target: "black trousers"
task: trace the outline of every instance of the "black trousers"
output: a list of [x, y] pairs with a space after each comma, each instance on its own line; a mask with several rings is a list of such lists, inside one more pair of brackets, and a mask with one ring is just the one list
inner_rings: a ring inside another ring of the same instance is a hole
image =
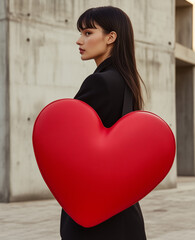
[[98, 225], [90, 228], [85, 228], [79, 225], [75, 222], [66, 214], [64, 210], [62, 210], [61, 221], [61, 227], [60, 231], [62, 240], [146, 240], [146, 237], [143, 217], [139, 203], [136, 204]]

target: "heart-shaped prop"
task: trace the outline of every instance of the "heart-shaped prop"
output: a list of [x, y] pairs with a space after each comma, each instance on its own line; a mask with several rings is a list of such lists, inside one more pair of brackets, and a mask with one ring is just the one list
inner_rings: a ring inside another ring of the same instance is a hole
[[36, 159], [43, 178], [56, 199], [73, 220], [85, 227], [92, 227], [104, 221], [134, 204], [145, 196], [159, 184], [167, 174], [172, 166], [175, 154], [175, 141], [174, 136], [170, 128], [161, 118], [154, 114], [142, 111], [136, 111], [128, 114], [123, 117], [110, 128], [105, 128], [96, 112], [88, 105], [82, 101], [70, 99], [62, 99], [51, 103], [44, 108], [38, 116], [34, 124], [33, 137], [33, 143]]

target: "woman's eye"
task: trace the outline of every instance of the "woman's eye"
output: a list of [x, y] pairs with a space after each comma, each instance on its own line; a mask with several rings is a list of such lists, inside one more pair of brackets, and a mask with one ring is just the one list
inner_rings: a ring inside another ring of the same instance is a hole
[[93, 33], [87, 31], [85, 32], [80, 32], [80, 35], [83, 35], [88, 36]]
[[86, 32], [85, 35], [88, 36], [92, 33], [90, 32]]

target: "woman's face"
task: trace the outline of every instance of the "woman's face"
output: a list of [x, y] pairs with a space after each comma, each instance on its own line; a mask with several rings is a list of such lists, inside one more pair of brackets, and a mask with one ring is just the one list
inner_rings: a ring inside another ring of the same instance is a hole
[[108, 57], [110, 56], [111, 45], [109, 41], [109, 34], [105, 34], [103, 31], [103, 29], [98, 25], [94, 25], [97, 27], [95, 28], [90, 28], [82, 30], [80, 30], [81, 34], [80, 38], [79, 38], [76, 43], [77, 45], [78, 43], [81, 56], [81, 59], [84, 60], [94, 59], [95, 60], [97, 65], [98, 65]]

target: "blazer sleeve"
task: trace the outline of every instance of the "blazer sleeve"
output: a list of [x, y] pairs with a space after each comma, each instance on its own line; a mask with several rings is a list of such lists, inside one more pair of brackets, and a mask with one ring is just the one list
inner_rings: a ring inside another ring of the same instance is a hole
[[74, 98], [82, 101], [88, 104], [89, 105], [96, 111], [105, 126], [108, 118], [109, 112], [109, 90], [106, 81], [100, 73], [95, 73], [86, 78], [80, 88], [80, 89]]

